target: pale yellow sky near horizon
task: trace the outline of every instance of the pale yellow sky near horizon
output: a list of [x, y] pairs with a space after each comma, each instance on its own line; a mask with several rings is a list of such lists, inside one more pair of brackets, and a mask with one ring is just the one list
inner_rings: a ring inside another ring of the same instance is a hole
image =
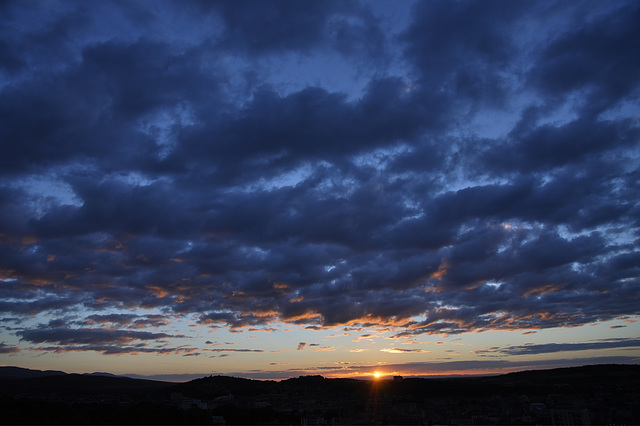
[[[177, 349], [172, 353], [162, 354], [149, 353], [106, 355], [91, 351], [57, 353], [32, 345], [23, 347], [18, 353], [0, 354], [0, 364], [42, 370], [59, 370], [71, 373], [105, 372], [120, 375], [135, 375], [171, 378], [175, 380], [218, 374], [252, 378], [281, 379], [317, 373], [326, 377], [370, 377], [376, 371], [386, 375], [412, 376], [462, 374], [493, 374], [528, 369], [549, 368], [597, 363], [640, 362], [640, 323], [635, 317], [576, 327], [539, 330], [491, 331], [446, 335], [421, 335], [409, 338], [393, 338], [390, 330], [376, 328], [348, 331], [341, 327], [317, 331], [306, 330], [302, 327], [284, 324], [274, 325], [274, 331], [266, 332], [255, 331], [231, 332], [223, 328], [191, 327], [187, 324], [172, 326], [173, 332], [182, 331], [186, 338], [173, 338], [170, 346]], [[500, 353], [498, 349], [544, 345], [560, 345], [548, 350], [533, 349], [531, 353], [518, 354]], [[593, 343], [593, 347], [574, 347], [561, 346], [568, 344], [581, 345]], [[607, 342], [623, 342], [618, 347], [614, 344], [607, 346]]]

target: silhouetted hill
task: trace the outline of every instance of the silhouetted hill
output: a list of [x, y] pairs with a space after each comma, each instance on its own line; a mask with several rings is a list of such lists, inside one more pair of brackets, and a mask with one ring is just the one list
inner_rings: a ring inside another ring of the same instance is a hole
[[69, 374], [62, 372], [45, 372], [14, 367], [1, 367], [0, 372], [0, 424], [206, 424], [211, 423], [211, 415], [204, 410], [184, 410], [170, 403], [168, 399], [158, 394], [174, 383], [119, 377], [103, 373], [83, 374]]
[[139, 398], [172, 385], [172, 383], [113, 376], [70, 374], [60, 372], [56, 374], [40, 375], [36, 372], [27, 370], [14, 374], [6, 374], [0, 381], [0, 395], [10, 395], [16, 397], [43, 398], [53, 400], [94, 400], [99, 399], [118, 400]]
[[510, 373], [489, 378], [486, 380], [507, 384], [514, 384], [535, 382], [540, 383], [556, 382], [560, 381], [565, 382], [572, 382], [587, 379], [592, 380], [597, 378], [618, 379], [624, 379], [636, 377], [640, 376], [640, 365], [603, 364], [601, 365], [590, 365], [578, 367], [559, 368], [544, 370], [530, 370]]
[[212, 413], [222, 416], [231, 424], [269, 423], [276, 424], [298, 423], [305, 418], [308, 424], [321, 421], [338, 424], [414, 424], [443, 423], [476, 424], [549, 424], [616, 423], [637, 424], [640, 420], [640, 365], [599, 365], [563, 369], [528, 371], [495, 376], [476, 377], [383, 379], [379, 380], [329, 379], [319, 376], [305, 376], [279, 381], [260, 381], [221, 376], [212, 376], [169, 387], [171, 391], [180, 393], [187, 397], [211, 402]]
[[57, 375], [64, 375], [67, 374], [61, 371], [47, 370], [45, 371], [28, 369], [24, 368], [8, 366], [2, 366], [0, 369], [0, 380], [10, 380], [41, 377]]
[[[572, 391], [592, 389], [595, 385], [600, 387], [630, 385], [640, 383], [640, 365], [595, 365], [591, 366], [517, 372], [494, 376], [473, 377], [417, 378], [409, 377], [399, 381], [394, 381], [389, 378], [375, 381], [378, 391], [400, 394], [417, 394], [431, 396], [464, 396], [485, 395], [489, 393], [511, 393], [516, 388], [521, 391], [561, 391], [566, 388]], [[181, 392], [192, 397], [207, 399], [230, 394], [246, 396], [277, 392], [294, 393], [313, 393], [317, 395], [329, 394], [333, 395], [363, 393], [369, 392], [373, 381], [341, 378], [337, 379], [328, 379], [321, 376], [304, 376], [278, 381], [262, 381], [223, 376], [210, 376], [169, 387], [172, 391]]]
[[22, 423], [18, 407], [35, 407], [45, 402], [60, 416], [47, 419], [46, 423], [93, 423], [95, 419], [105, 418], [111, 424], [140, 423], [145, 417], [156, 423], [199, 423], [212, 421], [212, 416], [222, 416], [227, 424], [370, 424], [418, 424], [441, 423], [476, 424], [582, 424], [640, 424], [640, 365], [598, 365], [548, 370], [525, 371], [496, 376], [477, 377], [384, 379], [380, 380], [328, 379], [321, 376], [305, 376], [279, 381], [263, 381], [224, 376], [210, 376], [179, 384], [112, 376], [68, 374], [57, 372], [38, 372], [22, 369], [3, 368], [0, 383], [0, 409], [12, 410], [12, 423]]
[[172, 392], [179, 392], [192, 397], [203, 399], [212, 399], [230, 394], [248, 396], [274, 392], [277, 390], [278, 382], [247, 379], [227, 376], [209, 376], [187, 382], [180, 384], [175, 384], [167, 389]]
[[91, 373], [85, 373], [82, 375], [93, 376], [102, 376], [113, 377], [117, 377], [119, 376], [110, 373], [102, 372], [95, 372]]

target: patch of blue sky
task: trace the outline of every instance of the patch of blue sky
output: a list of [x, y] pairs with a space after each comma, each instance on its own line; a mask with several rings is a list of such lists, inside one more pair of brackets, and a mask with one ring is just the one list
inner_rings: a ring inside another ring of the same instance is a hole
[[[221, 17], [213, 13], [203, 14], [198, 14], [198, 25], [194, 25], [194, 13], [198, 13], [196, 8], [175, 7], [175, 3], [167, 2], [141, 3], [136, 7], [135, 2], [131, 2], [133, 9], [137, 9], [139, 19], [144, 21], [144, 25], [140, 25], [140, 20], [131, 19], [131, 11], [126, 8], [114, 7], [108, 3], [98, 3], [90, 5], [91, 12], [85, 14], [90, 22], [85, 26], [92, 31], [83, 32], [82, 36], [70, 41], [80, 48], [85, 45], [108, 42], [133, 42], [143, 39], [164, 43], [168, 42], [178, 52], [197, 47], [205, 42], [219, 38], [225, 29]], [[57, 9], [65, 5], [65, 2], [51, 2], [58, 5]], [[70, 3], [71, 7], [82, 4]], [[114, 32], [116, 26], [118, 31]]]
[[252, 193], [251, 192], [271, 191], [287, 187], [294, 187], [303, 182], [313, 175], [315, 169], [310, 163], [304, 163], [291, 170], [281, 173], [276, 176], [267, 178], [262, 177], [251, 183], [237, 188], [239, 191]]
[[356, 101], [362, 97], [371, 78], [377, 72], [363, 67], [354, 66], [348, 59], [336, 52], [325, 51], [318, 54], [310, 55], [303, 55], [293, 52], [283, 54], [264, 62], [264, 66], [271, 71], [266, 76], [264, 83], [271, 85], [279, 95], [283, 97], [310, 87], [319, 87], [331, 93], [342, 93], [350, 101]]
[[505, 283], [497, 281], [493, 280], [489, 280], [485, 282], [484, 285], [493, 289], [497, 290]]
[[219, 83], [226, 103], [231, 104], [237, 109], [241, 109], [252, 102], [255, 88], [253, 84], [257, 81], [263, 81], [270, 74], [267, 69], [263, 69], [259, 61], [252, 61], [241, 55], [236, 55], [228, 54], [226, 55], [220, 55], [210, 59], [205, 55], [201, 61], [204, 67], [211, 68], [212, 72], [220, 73], [224, 76]]
[[381, 29], [389, 33], [397, 33], [408, 25], [411, 17], [411, 10], [418, 1], [416, 0], [396, 0], [392, 2], [385, 0], [369, 0], [365, 3], [371, 9], [373, 13], [381, 22]]
[[337, 267], [335, 266], [337, 265], [325, 265], [324, 268], [326, 272], [330, 272]]
[[524, 106], [524, 100], [517, 102], [513, 99], [510, 108], [485, 108], [468, 115], [464, 115], [465, 121], [459, 124], [454, 135], [467, 136], [471, 136], [477, 138], [500, 139], [505, 138], [519, 120]]
[[27, 176], [18, 176], [5, 182], [0, 182], [0, 186], [5, 185], [11, 188], [23, 190], [27, 195], [32, 197], [32, 202], [52, 202], [58, 205], [72, 205], [78, 207], [82, 206], [84, 202], [73, 190], [72, 185], [67, 182], [67, 178], [72, 178], [76, 176], [85, 174], [89, 175], [93, 173], [95, 169], [95, 165], [90, 161], [72, 162], [70, 164], [58, 167], [50, 167], [47, 172], [39, 173], [33, 173]]
[[640, 93], [632, 93], [627, 96], [627, 98], [615, 104], [614, 106], [603, 112], [599, 116], [599, 120], [618, 120], [622, 118], [627, 118], [635, 120], [635, 125], [640, 125], [640, 107], [637, 101], [638, 97], [640, 97]]
[[29, 204], [35, 214], [39, 216], [47, 212], [50, 208], [60, 205], [67, 205], [80, 206], [84, 203], [73, 190], [70, 184], [61, 179], [54, 173], [45, 173], [47, 174], [33, 175], [14, 179], [4, 184], [10, 187], [24, 191], [29, 198]]
[[137, 187], [141, 187], [148, 186], [160, 180], [161, 179], [151, 178], [139, 172], [130, 171], [128, 172], [120, 172], [110, 175], [105, 176], [105, 179], [111, 179], [119, 181], [131, 186]]
[[359, 167], [373, 167], [379, 172], [384, 172], [390, 162], [397, 158], [397, 157], [411, 152], [411, 147], [405, 143], [399, 143], [392, 146], [376, 149], [366, 152], [357, 154], [351, 157], [353, 164]]
[[177, 144], [177, 133], [182, 129], [196, 124], [196, 118], [193, 110], [187, 102], [181, 102], [169, 108], [158, 111], [154, 111], [152, 115], [140, 119], [138, 123], [138, 130], [147, 136], [153, 139], [158, 148], [157, 155], [160, 160], [165, 159], [173, 150]]
[[432, 177], [431, 182], [433, 185], [433, 196], [435, 197], [450, 193], [454, 193], [462, 190], [476, 187], [480, 187], [492, 185], [508, 185], [512, 182], [508, 177], [498, 177], [480, 174], [470, 171], [467, 164], [452, 165], [453, 168], [446, 173]]
[[325, 163], [328, 166], [317, 166], [318, 168], [322, 167], [326, 167], [327, 172], [313, 188], [313, 195], [320, 200], [342, 198], [349, 198], [356, 190], [360, 188], [361, 183], [355, 178], [344, 174], [339, 170]]
[[185, 254], [190, 252], [193, 248], [193, 244], [194, 245], [192, 241], [187, 241], [182, 249], [176, 252], [177, 255]]

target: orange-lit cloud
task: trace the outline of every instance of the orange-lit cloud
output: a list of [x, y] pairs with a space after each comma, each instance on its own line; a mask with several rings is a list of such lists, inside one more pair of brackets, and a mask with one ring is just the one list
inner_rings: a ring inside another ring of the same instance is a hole
[[524, 294], [524, 297], [529, 297], [543, 294], [551, 292], [556, 292], [561, 291], [564, 287], [563, 285], [549, 284], [547, 285], [546, 285], [534, 288], [531, 289]]
[[323, 347], [317, 347], [313, 349], [314, 351], [318, 352], [335, 351], [336, 349], [335, 347], [331, 346], [325, 346]]
[[4, 343], [5, 342], [0, 342], [0, 354], [15, 354], [19, 353], [21, 349], [19, 347], [15, 346], [9, 346]]
[[393, 348], [384, 348], [379, 351], [390, 353], [398, 354], [415, 353], [431, 353], [433, 352], [421, 349], [413, 349]]

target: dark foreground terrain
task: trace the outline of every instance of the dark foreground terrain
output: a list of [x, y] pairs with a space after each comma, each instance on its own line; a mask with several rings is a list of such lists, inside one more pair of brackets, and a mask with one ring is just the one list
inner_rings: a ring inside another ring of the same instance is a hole
[[102, 375], [81, 375], [52, 371], [39, 371], [0, 366], [0, 422], [4, 424], [291, 424], [295, 425], [330, 424], [555, 424], [559, 425], [596, 424], [640, 424], [640, 365], [600, 365], [538, 371], [529, 371], [489, 377], [427, 379], [411, 378], [370, 381], [350, 379], [326, 379], [320, 376], [307, 376], [280, 381], [262, 381], [220, 376], [207, 377], [180, 384]]

